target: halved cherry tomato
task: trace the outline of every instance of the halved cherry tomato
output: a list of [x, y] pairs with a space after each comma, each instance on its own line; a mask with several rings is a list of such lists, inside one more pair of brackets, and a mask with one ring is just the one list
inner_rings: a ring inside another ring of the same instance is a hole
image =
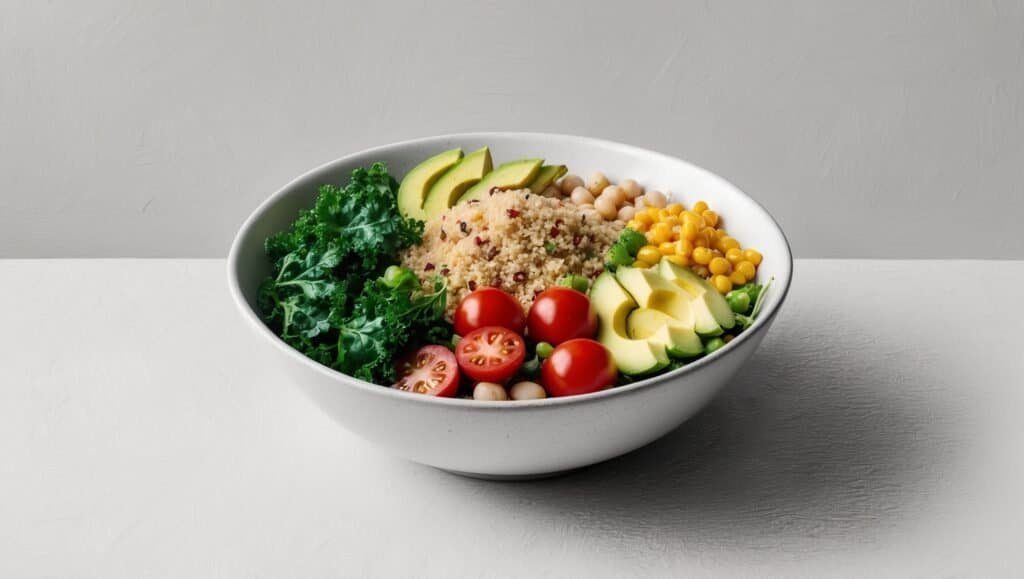
[[617, 370], [610, 352], [599, 342], [588, 339], [573, 339], [565, 342], [558, 346], [544, 362], [541, 368], [541, 378], [544, 389], [552, 396], [564, 396], [584, 394], [601, 390], [614, 385], [617, 379]]
[[487, 326], [475, 330], [462, 337], [456, 348], [456, 357], [462, 372], [476, 381], [502, 383], [515, 375], [525, 360], [525, 344], [523, 338], [517, 333], [505, 328], [496, 326]]
[[391, 388], [427, 395], [446, 397], [454, 397], [459, 387], [460, 372], [455, 356], [450, 350], [442, 346], [434, 345], [429, 345], [407, 355], [399, 361], [397, 368], [399, 379]]
[[556, 345], [571, 339], [593, 337], [597, 328], [597, 317], [586, 295], [574, 289], [566, 287], [551, 287], [537, 295], [530, 309], [527, 320], [528, 332], [531, 339], [539, 342], [543, 341]]
[[464, 336], [477, 329], [487, 326], [497, 326], [509, 329], [521, 335], [526, 327], [526, 318], [521, 304], [516, 298], [500, 289], [492, 287], [484, 287], [469, 294], [458, 304], [454, 317], [454, 329], [458, 335]]

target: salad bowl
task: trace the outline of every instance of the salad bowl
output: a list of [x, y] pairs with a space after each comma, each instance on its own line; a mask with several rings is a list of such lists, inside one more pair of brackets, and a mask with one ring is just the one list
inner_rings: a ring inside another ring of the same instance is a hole
[[[724, 179], [694, 165], [671, 156], [623, 144], [591, 138], [541, 133], [488, 132], [436, 136], [376, 147], [337, 159], [303, 174], [270, 196], [245, 220], [232, 244], [227, 265], [229, 291], [245, 323], [256, 335], [261, 355], [272, 356], [283, 370], [283, 375], [342, 427], [384, 451], [423, 464], [466, 475], [497, 479], [541, 477], [590, 465], [630, 452], [667, 434], [700, 410], [747, 362], [763, 340], [785, 300], [792, 277], [792, 254], [784, 233], [769, 213], [755, 200]], [[311, 206], [320, 184], [341, 182], [355, 169], [382, 160], [395, 175], [402, 175], [435, 151], [460, 147], [469, 151], [484, 146], [511, 158], [541, 155], [558, 159], [580, 175], [600, 170], [611, 176], [631, 175], [647, 186], [671, 192], [671, 199], [687, 204], [704, 199], [728, 220], [730, 232], [761, 251], [764, 257], [758, 271], [758, 281], [772, 280], [761, 310], [753, 324], [720, 350], [672, 371], [625, 385], [584, 395], [512, 402], [484, 401], [417, 395], [358, 380], [315, 362], [281, 340], [260, 318], [256, 301], [259, 284], [272, 271], [263, 246], [266, 238], [288, 227], [300, 210]]]

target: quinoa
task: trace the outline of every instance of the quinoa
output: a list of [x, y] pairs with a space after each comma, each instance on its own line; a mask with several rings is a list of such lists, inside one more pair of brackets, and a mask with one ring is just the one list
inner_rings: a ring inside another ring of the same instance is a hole
[[460, 300], [470, 292], [481, 287], [497, 287], [516, 297], [525, 309], [529, 308], [536, 294], [556, 284], [564, 275], [573, 274], [593, 278], [603, 270], [605, 253], [623, 227], [623, 223], [605, 221], [598, 214], [563, 200], [531, 194], [529, 190], [495, 191], [475, 201], [460, 203], [426, 223], [422, 243], [405, 251], [402, 256], [402, 265], [412, 270], [426, 284], [436, 275], [446, 276], [448, 296], [446, 315], [450, 318]]

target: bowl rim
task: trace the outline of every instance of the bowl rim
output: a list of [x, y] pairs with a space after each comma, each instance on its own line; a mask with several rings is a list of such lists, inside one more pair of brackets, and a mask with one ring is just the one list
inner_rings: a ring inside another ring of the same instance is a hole
[[[396, 402], [485, 410], [519, 411], [596, 402], [606, 399], [634, 394], [680, 377], [701, 372], [738, 349], [739, 345], [764, 332], [774, 319], [788, 295], [793, 273], [792, 249], [783, 229], [763, 205], [730, 181], [696, 164], [664, 153], [601, 138], [555, 133], [512, 131], [479, 131], [447, 134], [413, 138], [360, 150], [321, 164], [304, 172], [279, 188], [256, 207], [245, 220], [233, 238], [227, 260], [228, 285], [232, 300], [242, 315], [256, 331], [293, 360], [347, 387], [359, 388], [377, 395], [395, 397]], [[286, 343], [269, 328], [245, 299], [240, 286], [238, 272], [242, 241], [257, 222], [296, 186], [320, 173], [326, 172], [357, 157], [386, 153], [396, 148], [436, 143], [458, 139], [481, 140], [509, 137], [588, 144], [615, 151], [653, 157], [666, 162], [686, 165], [690, 169], [717, 180], [753, 204], [780, 237], [785, 249], [784, 261], [785, 278], [773, 280], [773, 290], [781, 293], [749, 327], [723, 348], [674, 370], [638, 379], [632, 383], [587, 394], [520, 401], [490, 401], [417, 395], [361, 380], [314, 361]]]

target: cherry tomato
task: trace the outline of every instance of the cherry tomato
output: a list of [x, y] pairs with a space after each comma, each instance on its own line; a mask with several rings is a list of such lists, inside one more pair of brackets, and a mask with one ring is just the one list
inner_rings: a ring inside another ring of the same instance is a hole
[[462, 337], [456, 348], [456, 357], [463, 373], [476, 381], [502, 383], [517, 373], [525, 358], [525, 342], [519, 334], [502, 327], [494, 326], [486, 326], [475, 330]]
[[464, 336], [477, 329], [487, 326], [497, 326], [506, 328], [521, 335], [526, 327], [526, 319], [521, 305], [518, 300], [509, 294], [497, 288], [485, 287], [468, 294], [457, 306], [454, 318], [454, 329], [458, 335]]
[[454, 397], [458, 389], [460, 374], [455, 355], [448, 349], [442, 346], [434, 345], [423, 346], [416, 351], [409, 354], [400, 360], [397, 367], [399, 378], [392, 388], [420, 394], [424, 394], [433, 396]]
[[598, 319], [586, 295], [574, 289], [566, 287], [551, 287], [537, 295], [530, 309], [527, 320], [528, 333], [532, 340], [548, 342], [554, 345], [576, 338], [591, 338], [596, 332]]
[[599, 342], [588, 339], [573, 339], [560, 344], [545, 361], [541, 368], [541, 379], [544, 389], [552, 396], [565, 396], [583, 394], [599, 391], [614, 385], [617, 379], [617, 370], [610, 352]]

